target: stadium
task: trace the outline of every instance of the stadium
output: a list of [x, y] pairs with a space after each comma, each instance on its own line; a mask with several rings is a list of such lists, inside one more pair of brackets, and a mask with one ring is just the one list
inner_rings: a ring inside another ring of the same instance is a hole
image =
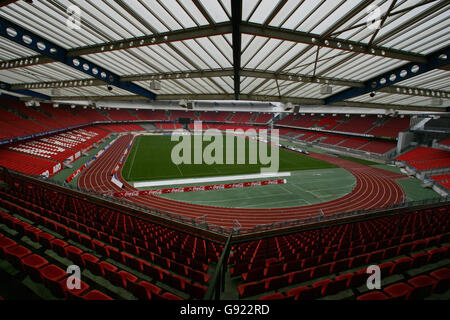
[[291, 305], [303, 300], [450, 300], [450, 2], [443, 0], [345, 0], [243, 0], [116, 0], [65, 0], [45, 1], [0, 1], [0, 300], [231, 300], [240, 302], [282, 300]]

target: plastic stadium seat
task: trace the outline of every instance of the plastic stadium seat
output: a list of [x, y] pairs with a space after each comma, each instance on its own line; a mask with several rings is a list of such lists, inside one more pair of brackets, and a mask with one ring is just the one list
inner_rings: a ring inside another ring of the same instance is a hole
[[398, 283], [387, 287], [383, 290], [387, 295], [393, 299], [398, 300], [402, 300], [407, 299], [407, 298], [412, 290], [412, 288], [406, 284], [404, 283]]
[[265, 291], [265, 282], [250, 282], [252, 283], [248, 283], [241, 285], [240, 284], [237, 288], [239, 293], [239, 297], [242, 298], [259, 294]]
[[276, 264], [268, 265], [270, 266], [266, 269], [265, 276], [266, 277], [270, 277], [280, 275], [283, 273], [283, 264], [278, 263]]
[[274, 277], [266, 279], [266, 291], [276, 290], [281, 288], [284, 287], [288, 286], [289, 282], [289, 275], [285, 275], [285, 276], [278, 277]]
[[163, 293], [161, 297], [165, 300], [183, 300], [182, 298], [173, 294], [169, 292], [164, 292], [166, 293]]
[[428, 251], [429, 256], [428, 263], [434, 263], [446, 258], [447, 250], [444, 248], [437, 248]]
[[308, 269], [306, 270], [294, 272], [290, 274], [290, 284], [295, 284], [307, 281], [311, 279], [311, 273], [312, 275], [311, 269]]
[[83, 300], [113, 300], [112, 298], [105, 294], [97, 290], [93, 290], [83, 296], [82, 297]]
[[260, 267], [260, 268], [255, 269], [248, 271], [250, 272], [244, 273], [242, 275], [242, 279], [244, 279], [244, 281], [258, 281], [264, 278], [264, 268]]
[[1, 239], [0, 237], [0, 257], [4, 258], [5, 256], [5, 250], [10, 247], [15, 246], [18, 244], [14, 241], [6, 237], [2, 237]]
[[413, 261], [414, 260], [408, 257], [404, 257], [402, 258], [397, 259], [393, 262], [394, 264], [390, 272], [390, 275], [397, 274], [401, 273], [408, 269], [412, 265]]
[[336, 294], [337, 293], [341, 291], [346, 289], [347, 280], [345, 279], [340, 279], [338, 280], [334, 279], [327, 283], [323, 288], [322, 294], [323, 296]]
[[379, 291], [372, 291], [374, 292], [370, 292], [357, 297], [356, 300], [387, 300], [390, 298], [387, 296]]
[[301, 268], [301, 264], [302, 262], [298, 260], [290, 260], [292, 261], [288, 261], [284, 266], [284, 272], [288, 273], [294, 271], [300, 270]]
[[23, 270], [28, 274], [33, 281], [40, 282], [41, 280], [41, 276], [39, 270], [48, 265], [48, 261], [42, 257], [36, 254], [32, 254], [32, 255], [27, 256], [21, 260]]
[[[184, 291], [191, 295], [193, 297], [197, 299], [203, 299], [204, 295], [206, 294], [207, 288], [198, 284], [189, 282], [190, 281], [186, 281], [184, 285], [185, 286], [185, 290]], [[261, 282], [262, 286], [262, 291], [264, 291], [264, 282]]]
[[258, 300], [281, 300], [286, 299], [286, 298], [283, 294], [279, 293], [273, 293], [259, 298]]
[[62, 257], [66, 257], [66, 252], [65, 248], [68, 247], [68, 243], [60, 239], [53, 239], [51, 242], [52, 250], [56, 252], [58, 255]]
[[118, 270], [119, 269], [115, 266], [107, 262], [103, 261], [99, 263], [99, 264], [103, 277], [106, 277], [108, 271], [109, 272], [117, 272]]
[[331, 263], [323, 265], [317, 267], [313, 267], [312, 269], [312, 273], [311, 277], [313, 278], [317, 278], [325, 276], [330, 274], [330, 272], [332, 265]]
[[408, 299], [415, 300], [422, 300], [432, 294], [433, 289], [437, 283], [434, 279], [425, 275], [421, 275], [408, 280], [408, 283], [413, 289], [410, 294], [409, 293]]
[[349, 261], [349, 259], [343, 259], [335, 262], [333, 262], [332, 272], [335, 273], [343, 271], [347, 269], [348, 269]]
[[429, 256], [430, 255], [426, 252], [421, 252], [413, 255], [410, 257], [414, 260], [413, 261], [411, 265], [411, 268], [417, 268], [422, 266], [426, 264], [428, 260]]
[[50, 249], [51, 249], [51, 241], [56, 238], [54, 236], [50, 234], [45, 232], [41, 232], [40, 234], [39, 232], [39, 243], [45, 247], [45, 248]]
[[306, 287], [306, 289], [304, 290], [299, 291], [298, 294], [295, 299], [298, 300], [314, 300], [320, 298], [321, 296], [322, 287]]
[[143, 273], [149, 276], [154, 280], [160, 281], [162, 278], [162, 269], [158, 267], [152, 265], [146, 262], [143, 262], [142, 267], [143, 265]]
[[436, 279], [436, 283], [434, 289], [433, 287], [434, 292], [438, 293], [442, 293], [449, 289], [450, 287], [450, 269], [448, 268], [441, 268], [441, 269], [434, 271], [430, 273], [430, 276]]
[[5, 249], [5, 258], [14, 266], [19, 269], [22, 267], [21, 260], [22, 259], [27, 256], [33, 253], [28, 249], [20, 245], [16, 245], [18, 246], [12, 246]]
[[99, 265], [100, 259], [88, 253], [84, 253], [82, 256], [82, 261], [83, 259], [84, 264], [88, 270], [97, 275], [101, 275], [101, 269]]
[[393, 266], [393, 263], [391, 262], [385, 262], [383, 263], [378, 265], [379, 269], [380, 267], [381, 277], [383, 278], [389, 276], [391, 270]]
[[128, 290], [133, 293], [136, 297], [142, 300], [148, 300], [152, 299], [152, 295], [160, 295], [162, 291], [162, 289], [146, 281], [142, 281], [138, 283], [136, 282], [130, 282], [129, 285]]
[[84, 263], [82, 258], [83, 250], [73, 246], [67, 246], [66, 248], [65, 246], [66, 256], [67, 258], [71, 260], [81, 268], [82, 267], [84, 267]]
[[58, 297], [64, 297], [64, 288], [62, 288], [60, 282], [68, 275], [65, 271], [58, 267], [54, 265], [49, 265], [40, 270], [41, 278], [46, 286], [50, 289], [53, 294]]
[[119, 250], [116, 248], [110, 246], [106, 246], [105, 248], [108, 256], [109, 257], [114, 260], [119, 262], [123, 262], [123, 259], [121, 254]]
[[79, 298], [89, 290], [90, 286], [84, 282], [85, 281], [80, 280], [80, 287], [79, 289], [73, 288], [75, 289], [69, 289], [67, 286], [67, 279], [65, 279], [60, 282], [61, 287], [64, 288], [64, 292], [66, 293], [67, 297], [75, 299]]

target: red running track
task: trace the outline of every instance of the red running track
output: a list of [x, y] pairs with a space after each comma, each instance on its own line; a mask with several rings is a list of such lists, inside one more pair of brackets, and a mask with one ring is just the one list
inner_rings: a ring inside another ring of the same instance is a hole
[[[127, 198], [134, 202], [164, 211], [179, 214], [193, 218], [207, 215], [206, 219], [208, 223], [229, 228], [232, 227], [235, 219], [239, 221], [243, 230], [252, 228], [257, 225], [298, 219], [310, 216], [316, 216], [321, 208], [325, 215], [342, 212], [364, 209], [382, 208], [405, 200], [405, 195], [402, 189], [394, 180], [405, 177], [396, 173], [317, 153], [310, 153], [309, 156], [332, 163], [349, 171], [356, 179], [356, 185], [350, 193], [340, 198], [318, 204], [303, 206], [284, 208], [252, 209], [236, 208], [227, 208], [185, 203], [152, 195]], [[98, 159], [81, 174], [78, 180], [79, 188], [95, 190], [100, 192], [133, 191], [137, 189], [126, 183], [119, 172], [118, 177], [124, 184], [124, 189], [120, 188], [111, 182], [111, 173], [122, 156], [125, 149], [133, 138], [130, 134], [121, 137]]]

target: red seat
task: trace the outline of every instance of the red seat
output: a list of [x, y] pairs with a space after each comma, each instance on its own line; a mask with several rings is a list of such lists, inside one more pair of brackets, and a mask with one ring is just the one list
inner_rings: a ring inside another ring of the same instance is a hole
[[259, 294], [265, 291], [265, 284], [264, 280], [259, 282], [253, 282], [244, 284], [237, 287], [239, 293], [239, 297], [242, 298]]
[[149, 276], [154, 280], [160, 281], [162, 279], [163, 275], [163, 270], [160, 268], [156, 266], [143, 262], [143, 273]]
[[112, 298], [105, 294], [97, 290], [93, 290], [91, 291], [83, 296], [82, 295], [82, 299], [87, 300], [113, 300]]
[[60, 256], [62, 257], [66, 257], [66, 251], [65, 249], [68, 245], [68, 243], [60, 239], [53, 239], [51, 242], [52, 249]]
[[323, 265], [317, 267], [313, 267], [311, 277], [313, 278], [317, 278], [325, 276], [330, 274], [330, 272], [332, 265], [331, 263]]
[[283, 275], [285, 276], [278, 277], [274, 277], [267, 279], [266, 280], [266, 291], [276, 290], [287, 286], [289, 285], [289, 275]]
[[338, 280], [334, 279], [335, 280], [328, 279], [320, 281], [317, 282], [312, 284], [313, 287], [321, 286], [322, 288], [321, 295], [324, 296], [329, 295], [333, 295], [341, 291], [346, 289], [347, 281], [346, 277]]
[[128, 290], [132, 292], [137, 298], [144, 300], [150, 300], [152, 299], [152, 295], [160, 295], [162, 291], [162, 289], [146, 281], [142, 281], [138, 283], [137, 282], [133, 282], [129, 283], [129, 287]]
[[283, 294], [279, 293], [273, 293], [259, 298], [258, 300], [281, 300], [286, 299], [286, 298]]
[[290, 284], [295, 284], [303, 282], [308, 281], [311, 279], [311, 273], [312, 275], [311, 269], [306, 269], [306, 270], [294, 272], [290, 274]]
[[75, 289], [69, 289], [67, 285], [67, 279], [63, 279], [60, 283], [61, 287], [64, 288], [65, 293], [66, 293], [68, 298], [78, 299], [79, 298], [85, 293], [89, 290], [90, 286], [84, 282], [85, 281], [80, 280], [80, 287], [79, 289], [73, 288]]
[[32, 226], [25, 229], [25, 235], [29, 237], [32, 241], [37, 242], [39, 242], [39, 234], [43, 231], [35, 227]]
[[64, 288], [60, 285], [61, 280], [67, 276], [66, 272], [60, 268], [54, 265], [49, 265], [40, 270], [41, 278], [46, 286], [50, 289], [53, 294], [58, 297], [64, 297]]
[[407, 299], [407, 298], [412, 290], [412, 288], [406, 284], [404, 283], [398, 283], [390, 286], [384, 289], [383, 291], [390, 297], [397, 300], [402, 300]]
[[6, 237], [2, 237], [1, 239], [0, 237], [0, 253], [2, 258], [6, 257], [5, 256], [5, 250], [10, 247], [15, 246], [18, 244], [14, 241]]
[[417, 253], [411, 256], [413, 260], [412, 264], [411, 265], [412, 268], [417, 268], [422, 266], [426, 264], [428, 260], [429, 256], [427, 252], [420, 252], [422, 253]]
[[84, 267], [84, 263], [82, 258], [83, 250], [73, 246], [68, 246], [64, 248], [66, 252], [66, 257], [71, 260], [81, 268]]
[[45, 232], [41, 232], [40, 234], [39, 232], [39, 243], [45, 247], [45, 248], [49, 249], [53, 248], [51, 246], [51, 241], [56, 238], [54, 236], [50, 234]]
[[297, 301], [298, 296], [301, 291], [307, 290], [310, 288], [307, 286], [301, 286], [291, 289], [287, 290], [285, 293], [287, 297], [294, 297]]
[[107, 262], [103, 261], [99, 263], [99, 264], [101, 271], [103, 277], [107, 277], [106, 276], [107, 271], [113, 272], [117, 272], [118, 268], [115, 266]]
[[258, 267], [260, 268], [253, 269], [251, 270], [247, 273], [242, 274], [242, 279], [245, 281], [258, 281], [264, 278], [265, 273], [265, 269], [262, 267]]
[[167, 292], [166, 291], [163, 295], [162, 293], [162, 298], [165, 300], [183, 300], [182, 298], [175, 295], [171, 293]]
[[386, 300], [390, 299], [386, 295], [379, 291], [372, 291], [374, 292], [370, 292], [357, 297], [356, 300]]
[[433, 289], [435, 291], [433, 292], [441, 293], [447, 291], [450, 287], [450, 269], [448, 268], [441, 268], [441, 269], [431, 272], [430, 275], [432, 277], [437, 281]]
[[37, 282], [41, 282], [41, 275], [39, 270], [41, 269], [48, 264], [48, 261], [42, 257], [36, 254], [32, 254], [32, 255], [27, 256], [21, 260], [23, 270], [29, 275], [32, 280]]
[[300, 291], [297, 296], [296, 299], [301, 300], [314, 300], [320, 298], [321, 296], [322, 287], [311, 287], [313, 288], [307, 287], [307, 289]]
[[12, 246], [5, 249], [5, 256], [6, 260], [7, 260], [18, 269], [22, 269], [22, 266], [21, 259], [33, 253], [28, 249], [20, 245], [16, 245], [18, 246]]
[[428, 263], [435, 263], [446, 258], [447, 251], [446, 248], [437, 248], [428, 251], [429, 255]]
[[128, 284], [132, 282], [134, 283], [138, 281], [138, 278], [134, 275], [126, 271], [122, 270], [123, 271], [119, 271], [118, 273], [122, 279], [123, 287], [124, 289], [128, 288]]
[[393, 266], [393, 263], [391, 262], [386, 262], [378, 265], [380, 269], [381, 275], [381, 277], [385, 277], [389, 276], [391, 270]]
[[[206, 294], [207, 288], [199, 284], [193, 283], [189, 282], [191, 281], [186, 281], [184, 284], [184, 291], [191, 295], [193, 297], [197, 299], [203, 299], [204, 295]], [[264, 282], [261, 282], [262, 286], [264, 289]]]
[[82, 259], [87, 269], [91, 271], [93, 274], [97, 275], [101, 275], [101, 269], [99, 264], [100, 260], [100, 259], [90, 254], [86, 253], [85, 252], [82, 256]]
[[409, 293], [408, 299], [414, 300], [418, 300], [418, 299], [422, 300], [427, 297], [431, 295], [433, 289], [437, 283], [434, 279], [430, 277], [425, 275], [421, 275], [408, 280], [408, 283], [413, 289], [410, 294]]
[[414, 260], [408, 257], [404, 257], [402, 258], [396, 259], [394, 262], [394, 264], [390, 272], [390, 275], [402, 273], [403, 272], [410, 268], [411, 265], [413, 261]]

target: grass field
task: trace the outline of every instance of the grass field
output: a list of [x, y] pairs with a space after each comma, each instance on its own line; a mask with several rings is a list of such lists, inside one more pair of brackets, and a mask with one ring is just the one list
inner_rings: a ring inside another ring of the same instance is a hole
[[[158, 136], [141, 136], [137, 137], [129, 154], [122, 171], [123, 177], [130, 182], [172, 179], [179, 179], [201, 177], [259, 173], [261, 167], [267, 167], [270, 165], [252, 164], [248, 163], [249, 155], [249, 141], [241, 137], [236, 137], [234, 145], [235, 164], [181, 164], [177, 165], [172, 162], [171, 155], [173, 147], [179, 143], [176, 141], [171, 141], [171, 136]], [[306, 170], [336, 168], [335, 165], [286, 150], [279, 149], [279, 172], [288, 171]], [[246, 164], [236, 164], [236, 159], [238, 139], [243, 139], [245, 143]], [[191, 155], [198, 151], [192, 139], [191, 148]], [[201, 147], [203, 149], [212, 142], [204, 141]], [[223, 150], [223, 154], [226, 155], [226, 143], [224, 143]]]

